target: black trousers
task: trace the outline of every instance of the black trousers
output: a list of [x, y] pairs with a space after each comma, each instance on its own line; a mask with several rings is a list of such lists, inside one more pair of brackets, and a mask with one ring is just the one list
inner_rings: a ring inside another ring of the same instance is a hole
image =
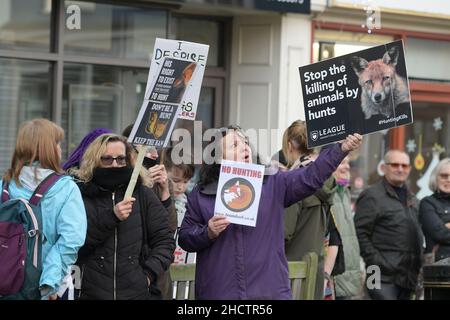
[[391, 283], [381, 282], [380, 289], [367, 289], [368, 292], [371, 299], [376, 300], [411, 300], [411, 296], [414, 291], [409, 289], [400, 287], [395, 284]]

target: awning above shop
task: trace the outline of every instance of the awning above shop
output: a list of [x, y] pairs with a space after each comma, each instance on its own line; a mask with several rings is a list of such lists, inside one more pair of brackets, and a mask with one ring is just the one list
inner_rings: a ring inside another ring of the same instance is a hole
[[251, 9], [264, 10], [278, 12], [284, 12], [309, 14], [311, 6], [311, 0], [172, 0], [163, 2], [168, 2], [182, 4], [193, 4], [197, 5], [229, 7], [238, 8]]

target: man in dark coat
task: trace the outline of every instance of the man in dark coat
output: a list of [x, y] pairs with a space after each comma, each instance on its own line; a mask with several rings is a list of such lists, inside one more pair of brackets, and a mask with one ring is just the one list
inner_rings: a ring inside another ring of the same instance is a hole
[[356, 202], [355, 225], [362, 256], [366, 264], [366, 268], [370, 266], [379, 266], [381, 283], [368, 287], [369, 294], [372, 299], [389, 300], [406, 300], [410, 298], [416, 287], [421, 266], [421, 258], [423, 238], [418, 221], [418, 202], [414, 195], [409, 191], [405, 183], [409, 175], [411, 169], [409, 156], [405, 152], [398, 150], [391, 150], [386, 153], [382, 167], [384, 174], [383, 180], [362, 192]]

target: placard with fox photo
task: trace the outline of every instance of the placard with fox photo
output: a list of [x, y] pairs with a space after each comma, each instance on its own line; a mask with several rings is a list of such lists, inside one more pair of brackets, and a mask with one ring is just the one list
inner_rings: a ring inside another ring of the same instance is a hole
[[231, 223], [245, 225], [254, 227], [256, 226], [262, 183], [264, 175], [264, 165], [251, 164], [226, 160], [222, 160], [215, 204], [215, 215], [225, 215]]
[[342, 140], [349, 134], [355, 133], [366, 134], [412, 123], [413, 117], [408, 79], [404, 52], [403, 41], [400, 40], [305, 66], [299, 68], [308, 138], [308, 148], [319, 146]]

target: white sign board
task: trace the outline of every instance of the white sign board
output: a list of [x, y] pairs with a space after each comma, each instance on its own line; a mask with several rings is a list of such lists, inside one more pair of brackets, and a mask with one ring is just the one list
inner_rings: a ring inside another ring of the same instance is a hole
[[255, 164], [251, 164], [226, 160], [222, 160], [215, 205], [215, 215], [225, 215], [231, 223], [256, 227], [257, 216], [261, 194], [261, 190], [264, 173], [264, 166]]
[[[162, 100], [152, 97], [153, 90], [158, 87], [162, 88], [165, 80], [170, 81], [164, 84], [172, 86], [172, 92], [178, 92], [176, 102], [182, 107], [178, 118], [191, 120], [195, 120], [200, 92], [209, 49], [209, 45], [183, 41], [157, 38], [155, 43], [145, 95], [145, 100]], [[166, 59], [181, 60], [189, 63], [182, 71], [179, 78], [173, 77], [169, 74], [158, 74], [157, 71], [162, 70], [161, 65]]]

